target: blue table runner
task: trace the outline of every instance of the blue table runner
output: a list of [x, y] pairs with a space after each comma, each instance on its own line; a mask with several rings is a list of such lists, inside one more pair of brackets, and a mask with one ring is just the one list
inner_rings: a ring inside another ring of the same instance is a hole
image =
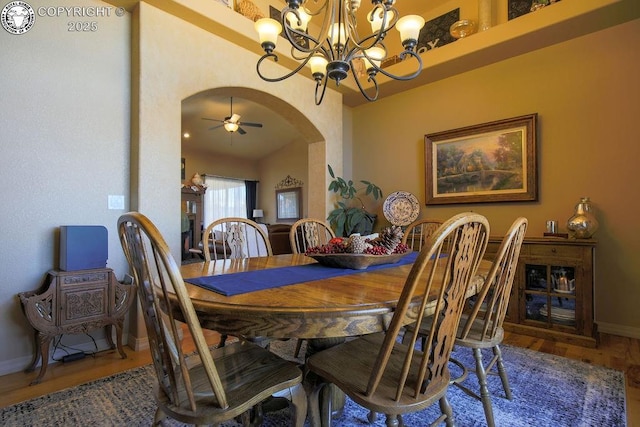
[[348, 275], [411, 264], [415, 261], [419, 252], [413, 252], [402, 258], [396, 263], [376, 265], [363, 270], [358, 270], [343, 268], [326, 267], [317, 263], [261, 270], [234, 273], [185, 279], [186, 282], [211, 290], [226, 296], [230, 296], [294, 284]]

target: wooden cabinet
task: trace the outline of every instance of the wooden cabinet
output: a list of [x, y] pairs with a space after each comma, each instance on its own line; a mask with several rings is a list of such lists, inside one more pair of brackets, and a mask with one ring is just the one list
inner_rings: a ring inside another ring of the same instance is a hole
[[35, 333], [35, 346], [34, 357], [26, 372], [34, 371], [40, 359], [42, 360], [40, 372], [31, 384], [38, 384], [46, 372], [48, 366], [50, 342], [56, 335], [87, 333], [91, 330], [106, 326], [106, 338], [111, 347], [115, 349], [112, 339], [112, 326], [116, 329], [117, 348], [122, 358], [127, 358], [122, 346], [122, 333], [124, 317], [134, 298], [135, 286], [118, 282], [112, 270], [107, 268], [76, 271], [64, 271], [52, 270], [48, 272], [42, 285], [37, 291], [27, 292], [18, 294], [23, 310]]
[[203, 225], [203, 211], [204, 195], [206, 188], [202, 186], [194, 185], [189, 186], [183, 186], [181, 192], [182, 208], [184, 212], [186, 212], [189, 219], [190, 226], [187, 247], [187, 249], [196, 248], [197, 249], [202, 237]]
[[[589, 239], [567, 239], [551, 237], [537, 238], [524, 239], [505, 323], [505, 329], [525, 334], [564, 341], [581, 345], [595, 347], [597, 343], [597, 328], [594, 322], [593, 298], [594, 290], [594, 262], [596, 241]], [[490, 238], [486, 258], [493, 259], [502, 240], [501, 238]]]

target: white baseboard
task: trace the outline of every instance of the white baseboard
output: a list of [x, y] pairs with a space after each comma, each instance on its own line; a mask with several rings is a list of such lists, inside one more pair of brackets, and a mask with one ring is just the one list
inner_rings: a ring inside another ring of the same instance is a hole
[[640, 328], [626, 326], [624, 325], [613, 324], [604, 322], [597, 321], [598, 333], [603, 333], [637, 339], [640, 339]]

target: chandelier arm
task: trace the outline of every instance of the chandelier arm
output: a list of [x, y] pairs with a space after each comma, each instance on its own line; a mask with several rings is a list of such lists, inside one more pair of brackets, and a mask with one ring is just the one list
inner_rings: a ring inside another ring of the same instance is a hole
[[360, 82], [359, 78], [354, 69], [352, 61], [351, 63], [351, 68], [352, 74], [357, 85], [361, 93], [368, 101], [372, 102], [377, 100], [379, 93], [379, 89], [377, 81], [375, 78], [375, 73], [369, 73], [368, 81], [372, 82], [374, 86], [375, 92], [374, 96], [370, 96], [363, 87]]
[[[316, 105], [320, 105], [324, 97], [324, 96], [326, 89], [328, 79], [329, 78], [325, 75], [321, 82], [320, 78], [316, 80], [315, 97], [315, 103]], [[320, 96], [319, 98], [318, 96], [318, 92], [319, 88], [322, 84], [322, 90]]]
[[270, 57], [273, 58], [274, 62], [278, 62], [278, 55], [271, 53], [267, 53], [261, 57], [258, 61], [256, 65], [256, 70], [259, 77], [268, 82], [277, 82], [282, 81], [294, 75], [300, 71], [308, 62], [310, 57], [308, 57], [296, 68], [290, 72], [280, 77], [272, 78], [264, 76], [260, 70], [260, 67], [263, 61]]
[[[380, 31], [370, 34], [360, 41], [357, 31], [355, 27], [350, 35], [350, 39], [353, 45], [363, 50], [368, 49], [382, 43], [388, 32], [390, 30], [394, 28], [398, 20], [399, 16], [397, 9], [394, 7], [389, 7], [384, 14]], [[387, 28], [387, 17], [389, 12], [393, 13], [393, 18]], [[385, 7], [381, 5], [376, 5], [372, 12], [372, 17], [376, 9], [382, 9]], [[373, 39], [373, 41], [365, 47], [366, 42]], [[352, 30], [351, 25], [348, 29]], [[384, 31], [382, 30], [388, 28]]]
[[415, 52], [407, 50], [398, 55], [402, 61], [408, 55], [414, 57], [418, 62], [418, 66], [416, 70], [412, 74], [404, 76], [400, 76], [390, 73], [379, 67], [372, 63], [373, 68], [378, 72], [386, 76], [395, 80], [406, 81], [410, 80], [416, 77], [421, 73], [423, 66], [422, 60], [419, 54]]
[[[305, 53], [311, 53], [316, 51], [318, 46], [321, 44], [317, 39], [304, 32], [295, 29], [285, 25], [284, 27], [283, 25], [285, 37], [295, 50]], [[312, 41], [314, 46], [313, 48], [303, 46], [297, 42], [301, 39], [305, 41], [306, 39], [310, 47]]]

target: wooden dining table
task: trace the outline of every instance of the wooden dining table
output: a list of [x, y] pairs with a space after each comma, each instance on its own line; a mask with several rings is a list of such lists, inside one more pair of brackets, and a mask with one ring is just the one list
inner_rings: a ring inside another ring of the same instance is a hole
[[[412, 264], [391, 266], [373, 271], [363, 270], [346, 275], [310, 281], [229, 296], [186, 282], [188, 291], [201, 323], [204, 328], [218, 331], [223, 334], [246, 337], [295, 338], [330, 338], [356, 336], [384, 331], [390, 321]], [[273, 256], [194, 263], [181, 266], [180, 271], [185, 279], [301, 265], [315, 263], [315, 260], [303, 254], [284, 254]], [[476, 275], [468, 289], [468, 297], [478, 293], [491, 265], [490, 261], [482, 261]]]

